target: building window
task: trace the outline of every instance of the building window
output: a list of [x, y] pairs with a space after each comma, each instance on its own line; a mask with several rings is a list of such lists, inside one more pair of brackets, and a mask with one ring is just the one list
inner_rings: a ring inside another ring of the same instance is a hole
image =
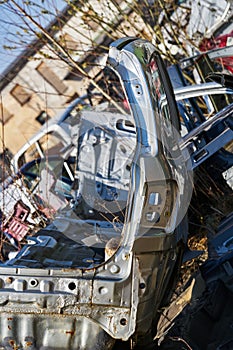
[[51, 120], [51, 118], [47, 113], [46, 111], [42, 111], [36, 118], [36, 122], [37, 121], [42, 125], [46, 123], [50, 118]]
[[96, 16], [95, 12], [92, 10], [87, 11], [83, 16], [82, 14], [82, 19], [84, 22], [84, 23], [88, 25], [91, 30], [96, 31], [99, 26], [98, 20], [96, 21], [94, 20]]
[[60, 38], [61, 43], [62, 43], [67, 50], [72, 51], [76, 51], [78, 47], [78, 45], [77, 41], [75, 41], [73, 37], [67, 33], [66, 33], [60, 36]]
[[20, 104], [22, 106], [27, 103], [30, 99], [32, 94], [29, 92], [24, 88], [18, 84], [16, 84], [14, 88], [11, 90], [11, 94]]
[[42, 62], [37, 68], [37, 70], [44, 79], [51, 85], [56, 89], [59, 94], [63, 94], [66, 91], [67, 87], [64, 83], [44, 62]]
[[2, 106], [4, 105], [0, 104], [0, 121], [3, 125], [6, 124], [7, 121], [12, 117], [13, 117], [13, 113], [12, 113], [9, 111], [4, 107]]

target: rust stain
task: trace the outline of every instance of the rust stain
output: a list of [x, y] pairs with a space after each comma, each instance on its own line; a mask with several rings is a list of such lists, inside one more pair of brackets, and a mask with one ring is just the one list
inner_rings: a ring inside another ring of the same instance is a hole
[[26, 347], [31, 347], [33, 344], [33, 342], [26, 342]]
[[65, 333], [70, 335], [73, 336], [75, 332], [71, 330], [72, 331], [66, 331]]
[[18, 346], [16, 345], [14, 340], [9, 340], [9, 344], [12, 348], [14, 350], [18, 350]]
[[9, 284], [11, 284], [13, 282], [13, 278], [11, 277], [7, 277], [6, 279], [6, 283]]
[[11, 330], [12, 328], [12, 327], [8, 325], [8, 329]]

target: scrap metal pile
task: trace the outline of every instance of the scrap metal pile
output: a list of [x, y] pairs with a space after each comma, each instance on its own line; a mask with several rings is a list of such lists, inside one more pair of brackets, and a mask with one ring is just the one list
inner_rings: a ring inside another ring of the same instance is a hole
[[[0, 315], [0, 349], [77, 349], [84, 350], [136, 348], [147, 349], [165, 348], [222, 349], [228, 349], [233, 340], [229, 331], [214, 339], [214, 333], [226, 308], [221, 308], [227, 299], [231, 305], [232, 282], [232, 203], [233, 77], [221, 59], [221, 55], [233, 57], [233, 46], [201, 54], [168, 67], [154, 45], [142, 39], [125, 38], [111, 43], [107, 64], [117, 85], [117, 92], [111, 96], [113, 104], [93, 92], [94, 106], [85, 104], [80, 107], [80, 99], [76, 100], [60, 118], [53, 120], [28, 142], [13, 158], [14, 174], [2, 183], [0, 199], [1, 214]], [[208, 238], [209, 254], [198, 273], [196, 267], [180, 289], [181, 277], [187, 263], [199, 258], [203, 251], [190, 249], [190, 241], [203, 227]], [[213, 224], [206, 229], [207, 223], [217, 213], [222, 218], [229, 214], [219, 226]], [[200, 318], [208, 329], [209, 337], [201, 338]], [[217, 303], [219, 292], [227, 298]], [[232, 316], [227, 313], [228, 326], [232, 321]]]

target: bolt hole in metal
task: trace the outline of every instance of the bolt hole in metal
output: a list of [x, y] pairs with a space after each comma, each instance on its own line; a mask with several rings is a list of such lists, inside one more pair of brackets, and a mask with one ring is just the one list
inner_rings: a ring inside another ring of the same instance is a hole
[[14, 279], [11, 277], [7, 277], [5, 281], [7, 284], [11, 284], [12, 283]]
[[126, 326], [127, 324], [127, 319], [123, 318], [120, 320], [120, 324], [123, 326]]
[[68, 284], [68, 288], [71, 290], [75, 290], [76, 288], [76, 283], [75, 282], [71, 282]]
[[102, 295], [106, 295], [108, 293], [108, 289], [105, 287], [100, 287], [99, 290], [99, 294]]
[[36, 287], [38, 285], [38, 281], [36, 279], [32, 279], [29, 281], [29, 285], [32, 287]]
[[135, 87], [138, 91], [137, 92], [138, 95], [141, 95], [140, 86], [141, 85], [135, 85]]

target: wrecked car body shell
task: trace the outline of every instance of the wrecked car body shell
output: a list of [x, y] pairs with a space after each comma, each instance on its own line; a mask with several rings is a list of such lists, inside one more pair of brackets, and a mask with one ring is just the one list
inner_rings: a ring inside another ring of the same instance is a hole
[[[114, 155], [105, 146], [111, 144], [111, 130], [96, 127], [89, 119], [88, 131], [81, 128], [76, 136], [78, 155], [74, 176], [73, 200], [71, 205], [59, 212], [52, 223], [28, 237], [22, 250], [0, 266], [0, 343], [2, 348], [15, 345], [20, 349], [112, 349], [116, 338], [125, 341], [133, 337], [135, 343], [147, 341], [151, 342], [156, 332], [155, 324], [158, 317], [158, 308], [169, 300], [169, 296], [177, 276], [187, 235], [187, 227], [185, 217], [192, 189], [185, 158], [177, 146], [179, 138], [179, 125], [177, 111], [172, 88], [164, 66], [154, 46], [143, 40], [123, 39], [114, 43], [110, 49], [108, 64], [112, 67], [121, 78], [131, 108], [135, 130], [123, 130], [125, 141], [131, 136], [132, 156], [121, 146], [121, 150], [130, 160], [130, 176], [127, 162], [123, 162], [116, 172], [109, 172], [117, 163], [109, 162]], [[118, 204], [123, 212], [124, 222], [118, 221], [118, 214], [109, 221], [109, 211], [102, 211], [102, 218], [98, 217], [103, 205], [110, 204], [119, 199]], [[166, 115], [162, 114], [157, 101], [164, 91], [168, 99]], [[85, 156], [89, 151], [91, 163], [87, 162]], [[97, 202], [92, 200], [94, 196], [98, 198]], [[101, 154], [106, 157], [102, 161]]]
[[[231, 108], [233, 100], [232, 99], [232, 75], [227, 72], [224, 65], [224, 59], [232, 60], [233, 51], [232, 46], [226, 47], [205, 52], [189, 58], [181, 60], [180, 64], [171, 65], [168, 69], [169, 75], [173, 85], [181, 119], [181, 128], [182, 140], [184, 143], [183, 147], [188, 147], [192, 163], [193, 170], [197, 168], [200, 164], [207, 168], [213, 168], [211, 174], [213, 181], [224, 179], [232, 189], [232, 175], [233, 157], [231, 144], [232, 140], [232, 115]], [[190, 81], [198, 83], [190, 85]]]
[[[131, 341], [145, 350], [156, 335], [156, 327], [159, 317], [159, 309], [168, 303], [181, 264], [188, 233], [186, 214], [192, 193], [192, 170], [222, 147], [222, 134], [215, 135], [210, 144], [201, 142], [199, 150], [192, 148], [196, 137], [198, 141], [203, 134], [219, 123], [224, 125], [224, 139], [232, 140], [232, 128], [230, 123], [232, 104], [182, 137], [180, 135], [180, 123], [176, 100], [195, 96], [195, 86], [173, 91], [166, 69], [154, 46], [146, 41], [132, 38], [119, 39], [111, 45], [107, 63], [120, 78], [132, 113], [82, 111], [78, 116], [76, 122], [72, 121], [73, 128], [68, 126], [69, 131], [64, 138], [69, 140], [64, 150], [64, 163], [67, 156], [77, 152], [76, 160], [70, 178], [69, 199], [65, 206], [59, 209], [54, 218], [49, 224], [22, 237], [22, 248], [0, 264], [0, 348], [37, 349], [62, 349], [99, 350], [112, 349], [116, 340]], [[199, 93], [217, 89], [227, 91], [218, 84], [207, 84], [199, 88]], [[208, 155], [197, 156], [204, 150]]]
[[[199, 126], [197, 127], [186, 136], [183, 139], [181, 148], [189, 148], [194, 169], [204, 161], [214, 154], [222, 147], [228, 143], [233, 140], [232, 120], [232, 116], [233, 106], [230, 105], [210, 119], [204, 122]], [[204, 133], [208, 133], [211, 129], [215, 131], [219, 129], [220, 130], [217, 135], [211, 139], [205, 138]], [[202, 146], [198, 147], [198, 144]], [[200, 142], [203, 140], [205, 142]]]

